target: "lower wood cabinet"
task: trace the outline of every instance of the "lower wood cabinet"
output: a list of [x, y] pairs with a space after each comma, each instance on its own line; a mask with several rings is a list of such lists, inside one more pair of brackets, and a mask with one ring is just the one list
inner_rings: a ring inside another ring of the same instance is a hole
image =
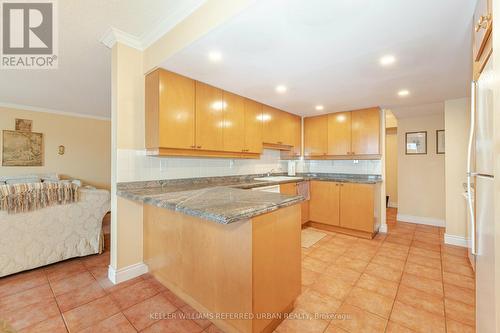
[[310, 193], [309, 216], [311, 221], [317, 222], [325, 224], [339, 226], [339, 208], [340, 188], [338, 183], [322, 181], [310, 181]]
[[[298, 194], [297, 187], [297, 183], [286, 183], [280, 185], [280, 194], [296, 195]], [[309, 204], [309, 200], [306, 200], [301, 203], [301, 223], [303, 224], [307, 223], [310, 219], [309, 212], [310, 209]]]
[[309, 216], [311, 222], [333, 227], [338, 231], [350, 231], [356, 235], [371, 237], [375, 231], [374, 205], [375, 195], [375, 189], [373, 184], [343, 183], [324, 181], [310, 181], [310, 190], [311, 196], [309, 204]]

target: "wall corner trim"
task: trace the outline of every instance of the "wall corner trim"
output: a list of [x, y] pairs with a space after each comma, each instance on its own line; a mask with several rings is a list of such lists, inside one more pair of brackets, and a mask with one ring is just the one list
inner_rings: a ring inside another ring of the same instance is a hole
[[111, 27], [104, 34], [99, 40], [102, 43], [106, 46], [111, 49], [118, 42], [128, 46], [142, 51], [145, 48], [143, 48], [141, 40], [137, 37], [115, 28]]
[[379, 232], [382, 233], [387, 233], [388, 231], [387, 224], [381, 224], [379, 228]]
[[402, 214], [397, 213], [397, 219], [398, 221], [407, 222], [411, 223], [428, 225], [441, 227], [445, 227], [445, 221], [441, 219], [432, 218], [428, 217], [417, 216]]
[[111, 266], [108, 267], [108, 279], [114, 284], [118, 284], [122, 282], [126, 281], [147, 273], [149, 269], [147, 265], [143, 263], [137, 263], [117, 270]]
[[468, 243], [466, 238], [465, 237], [447, 234], [445, 232], [444, 237], [444, 243], [446, 244], [458, 246], [463, 247], [468, 247]]

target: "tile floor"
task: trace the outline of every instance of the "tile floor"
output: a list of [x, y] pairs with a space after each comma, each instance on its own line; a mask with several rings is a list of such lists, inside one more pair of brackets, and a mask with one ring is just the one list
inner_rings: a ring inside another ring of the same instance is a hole
[[[387, 209], [389, 232], [387, 236], [380, 234], [372, 240], [363, 240], [331, 232], [311, 248], [303, 249], [303, 292], [297, 302], [293, 316], [301, 319], [286, 319], [275, 332], [371, 332], [474, 332], [474, 275], [466, 256], [466, 251], [461, 248], [443, 245], [443, 229], [406, 223], [396, 222], [396, 210]], [[177, 332], [221, 332], [207, 320], [196, 319], [196, 311], [175, 296], [148, 274], [115, 286], [107, 280], [107, 267], [109, 260], [109, 251], [99, 255], [74, 259], [0, 279], [0, 332], [2, 332], [2, 319], [19, 332]], [[106, 241], [109, 246], [109, 216], [105, 221]]]

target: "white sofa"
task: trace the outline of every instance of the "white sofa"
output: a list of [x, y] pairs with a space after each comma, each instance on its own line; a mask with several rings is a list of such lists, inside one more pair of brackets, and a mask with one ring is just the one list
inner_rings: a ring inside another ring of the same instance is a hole
[[102, 249], [102, 221], [104, 216], [110, 209], [110, 191], [87, 188], [80, 188], [80, 200], [75, 203], [63, 205], [56, 205], [26, 213], [10, 214], [4, 211], [0, 211], [0, 277], [46, 265], [74, 257], [100, 253]]

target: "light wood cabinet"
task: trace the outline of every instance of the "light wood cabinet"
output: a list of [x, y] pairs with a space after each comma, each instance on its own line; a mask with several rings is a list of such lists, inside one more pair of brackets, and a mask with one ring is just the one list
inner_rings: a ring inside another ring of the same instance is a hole
[[478, 0], [473, 17], [473, 77], [476, 81], [481, 73], [492, 52], [492, 30], [493, 26], [492, 11], [492, 0]]
[[146, 131], [146, 148], [151, 148], [166, 147], [180, 149], [191, 149], [195, 147], [195, 81], [186, 77], [170, 72], [162, 70], [156, 70], [146, 76], [145, 80], [146, 84], [145, 107], [146, 117], [145, 123]]
[[261, 153], [263, 148], [263, 142], [262, 138], [263, 124], [262, 119], [263, 106], [259, 103], [249, 99], [245, 99], [244, 104], [244, 115], [245, 119], [244, 121], [245, 125], [244, 134], [245, 132], [244, 148], [246, 152], [255, 153]]
[[367, 159], [380, 157], [380, 109], [377, 107], [366, 109], [335, 113], [319, 116], [304, 118], [304, 156], [307, 158], [315, 157], [325, 159]]
[[357, 110], [351, 112], [351, 124], [352, 128], [351, 133], [351, 155], [376, 155], [380, 154], [380, 108], [370, 108], [368, 109]]
[[369, 184], [342, 183], [340, 186], [340, 226], [351, 229], [373, 233], [374, 229], [374, 185]]
[[281, 116], [280, 111], [267, 105], [263, 105], [263, 142], [271, 144], [283, 144], [282, 139], [284, 131], [284, 127], [280, 116]]
[[328, 115], [321, 115], [323, 116], [308, 117], [304, 119], [304, 156], [323, 156], [327, 154], [328, 148]]
[[309, 219], [312, 221], [325, 224], [338, 226], [340, 224], [339, 219], [339, 202], [340, 190], [339, 183], [323, 181], [310, 181], [310, 191], [309, 214]]
[[[283, 194], [293, 195], [297, 195], [298, 193], [297, 187], [298, 183], [286, 183], [284, 184], [280, 184], [280, 193]], [[306, 200], [301, 203], [301, 223], [304, 224], [308, 222], [309, 220], [309, 200]]]
[[302, 152], [302, 121], [300, 116], [289, 114], [290, 121], [289, 130], [291, 136], [290, 143], [292, 145], [291, 154], [292, 157], [297, 157], [301, 156]]
[[315, 227], [335, 228], [330, 230], [371, 238], [375, 231], [375, 205], [375, 189], [373, 184], [341, 183], [322, 181], [310, 181], [310, 191], [311, 197], [309, 203], [309, 218]]
[[204, 83], [196, 81], [195, 127], [196, 137], [196, 148], [206, 150], [223, 150], [224, 103], [222, 90]]
[[339, 112], [339, 113], [328, 114], [328, 127], [327, 131], [328, 135], [328, 155], [351, 155], [351, 112]]
[[223, 141], [223, 150], [231, 152], [240, 152], [245, 151], [245, 135], [241, 135], [245, 132], [245, 98], [229, 92], [223, 91], [223, 121], [222, 125]]

